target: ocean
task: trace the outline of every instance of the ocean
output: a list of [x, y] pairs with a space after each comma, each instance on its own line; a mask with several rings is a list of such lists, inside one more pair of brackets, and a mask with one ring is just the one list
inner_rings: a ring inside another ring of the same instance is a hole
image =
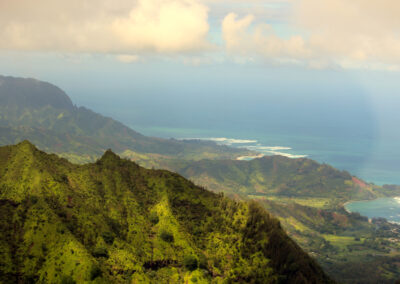
[[291, 158], [297, 158], [306, 157], [317, 161], [321, 163], [327, 163], [339, 169], [349, 171], [351, 174], [378, 185], [391, 184], [400, 184], [400, 151], [397, 144], [393, 140], [386, 141], [382, 141], [378, 144], [370, 138], [354, 138], [348, 139], [339, 137], [295, 134], [291, 135], [276, 133], [265, 133], [246, 130], [238, 131], [233, 131], [205, 129], [169, 128], [165, 127], [136, 127], [135, 129], [146, 135], [168, 138], [185, 139], [201, 139], [212, 140], [220, 144], [236, 147], [245, 147], [262, 153], [266, 155], [282, 155]]

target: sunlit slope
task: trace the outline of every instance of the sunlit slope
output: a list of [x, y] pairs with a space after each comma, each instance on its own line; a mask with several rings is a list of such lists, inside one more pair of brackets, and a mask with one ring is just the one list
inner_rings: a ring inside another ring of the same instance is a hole
[[229, 160], [219, 161], [205, 160], [183, 164], [179, 166], [174, 165], [170, 167], [176, 170], [186, 177], [213, 190], [252, 196], [274, 196], [294, 198], [312, 198], [332, 206], [344, 201], [360, 199], [371, 199], [383, 195], [389, 191], [371, 184], [367, 184], [352, 176], [348, 172], [338, 170], [328, 165], [304, 158], [298, 159], [291, 159], [281, 156], [266, 156], [262, 158], [249, 161], [241, 161]]
[[43, 281], [47, 283], [67, 283], [93, 281], [98, 283], [123, 282], [183, 283], [198, 282], [203, 283], [228, 281], [254, 283], [276, 283], [280, 281], [295, 283], [326, 283], [330, 282], [319, 266], [290, 239], [281, 228], [279, 222], [255, 203], [238, 203], [198, 187], [176, 174], [167, 171], [147, 170], [108, 151], [96, 163], [78, 166], [56, 156], [39, 151], [27, 141], [14, 146], [0, 147], [0, 282], [14, 282]]
[[79, 162], [94, 160], [102, 154], [106, 149], [111, 148], [119, 154], [127, 150], [142, 153], [152, 153], [192, 159], [209, 158], [228, 158], [235, 157], [248, 151], [219, 146], [214, 143], [203, 141], [180, 141], [172, 139], [163, 139], [143, 136], [123, 124], [108, 117], [103, 116], [83, 107], [76, 107], [65, 93], [56, 86], [33, 79], [26, 79], [0, 76], [0, 141], [1, 145], [13, 144], [28, 139], [43, 150], [60, 154], [71, 160]]

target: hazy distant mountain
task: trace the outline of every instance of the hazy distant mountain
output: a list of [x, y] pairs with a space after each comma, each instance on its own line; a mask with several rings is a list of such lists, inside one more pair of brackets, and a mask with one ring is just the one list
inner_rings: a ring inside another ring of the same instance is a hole
[[96, 163], [80, 166], [71, 164], [64, 159], [40, 151], [27, 141], [14, 146], [0, 147], [0, 279], [1, 283], [80, 283], [93, 280], [97, 283], [149, 282], [154, 283], [238, 283], [331, 283], [319, 266], [286, 235], [278, 222], [256, 203], [235, 202], [196, 186], [179, 175], [166, 171], [145, 169], [108, 151]]
[[199, 159], [205, 154], [209, 157], [227, 158], [237, 156], [247, 151], [217, 145], [211, 142], [199, 141], [180, 141], [172, 139], [171, 140], [143, 136], [119, 122], [103, 116], [83, 107], [77, 107], [73, 105], [69, 97], [60, 89], [53, 85], [33, 79], [26, 79], [0, 76], [0, 141], [1, 145], [12, 144], [27, 139], [31, 141], [41, 149], [51, 152], [59, 153], [74, 160], [93, 160], [107, 149], [111, 148], [118, 153], [128, 150], [141, 153], [153, 153], [183, 158]]

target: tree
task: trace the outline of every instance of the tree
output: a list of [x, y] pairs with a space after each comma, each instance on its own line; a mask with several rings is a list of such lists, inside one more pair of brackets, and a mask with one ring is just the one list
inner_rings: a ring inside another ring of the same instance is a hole
[[184, 265], [188, 270], [193, 271], [197, 269], [198, 267], [198, 261], [196, 257], [192, 255], [188, 255], [184, 257]]

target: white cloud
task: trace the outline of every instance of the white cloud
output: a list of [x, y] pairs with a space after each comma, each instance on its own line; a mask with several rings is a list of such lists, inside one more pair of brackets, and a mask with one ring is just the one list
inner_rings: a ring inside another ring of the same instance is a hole
[[151, 0], [140, 0], [137, 7], [131, 11], [128, 18], [116, 19], [113, 23], [112, 28], [115, 33], [124, 44], [140, 50], [154, 50], [160, 52], [188, 51], [197, 50], [202, 50], [208, 46], [205, 40], [209, 30], [209, 26], [207, 21], [208, 13], [207, 7], [192, 0], [167, 1]]
[[309, 57], [309, 52], [306, 48], [303, 38], [299, 36], [293, 36], [287, 39], [280, 38], [276, 34], [271, 26], [267, 24], [254, 24], [254, 16], [248, 15], [240, 19], [235, 13], [230, 13], [224, 18], [222, 25], [223, 36], [228, 52], [245, 56], [260, 55], [264, 57], [272, 59], [276, 61], [286, 61], [292, 59], [300, 59]]
[[139, 0], [135, 1], [121, 0], [117, 1], [95, 0], [74, 0], [64, 1], [42, 0], [15, 0], [13, 1], [0, 1], [0, 48], [14, 50], [48, 50], [52, 51], [126, 53], [150, 52], [165, 53], [190, 52], [202, 50], [208, 48], [207, 37], [209, 29], [208, 18], [208, 8], [195, 0]]
[[[286, 23], [287, 30], [292, 30], [293, 37], [283, 36], [274, 30], [273, 25], [269, 25], [266, 20], [249, 15], [241, 18], [230, 12], [222, 22], [223, 36], [227, 50], [233, 55], [251, 58], [256, 57], [276, 62], [301, 64], [313, 68], [325, 68], [334, 66], [347, 69], [352, 68], [398, 70], [400, 66], [400, 2], [396, 0], [384, 0], [380, 1], [370, 0], [293, 0], [290, 8], [291, 14]], [[300, 31], [296, 35], [293, 31]]]

